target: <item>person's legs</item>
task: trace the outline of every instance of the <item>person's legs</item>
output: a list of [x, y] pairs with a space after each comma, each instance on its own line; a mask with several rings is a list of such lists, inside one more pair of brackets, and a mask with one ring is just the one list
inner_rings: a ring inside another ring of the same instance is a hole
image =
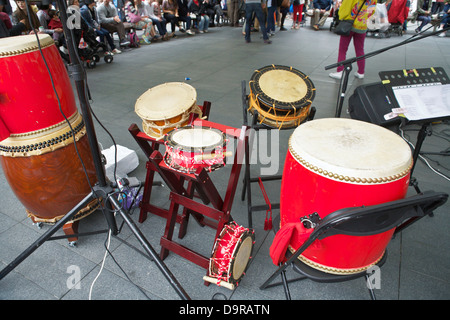
[[258, 3], [256, 4], [255, 5], [254, 9], [257, 19], [259, 20], [260, 26], [263, 36], [264, 41], [268, 40], [268, 34], [266, 28], [265, 18], [263, 13], [261, 5]]
[[254, 8], [253, 4], [246, 4], [246, 8], [245, 23], [245, 40], [246, 42], [250, 42], [251, 40], [250, 36], [251, 34], [251, 26], [252, 16], [254, 9]]
[[[338, 62], [344, 61], [346, 58], [346, 54], [351, 40], [353, 36], [354, 32], [351, 32], [349, 36], [340, 36], [339, 48], [338, 55]], [[344, 67], [345, 66], [340, 66], [337, 68], [337, 72], [339, 72], [343, 71]]]
[[[364, 45], [365, 41], [366, 33], [354, 33], [353, 36], [353, 42], [355, 50], [355, 53], [357, 57], [362, 56], [365, 54], [364, 49]], [[361, 59], [357, 61], [358, 70], [358, 74], [363, 75], [364, 75], [365, 69], [365, 59]]]

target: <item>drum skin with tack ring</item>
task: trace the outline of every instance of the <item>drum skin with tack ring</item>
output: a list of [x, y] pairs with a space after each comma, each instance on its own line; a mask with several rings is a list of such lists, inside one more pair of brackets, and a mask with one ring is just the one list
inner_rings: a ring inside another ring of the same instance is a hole
[[210, 172], [224, 166], [226, 158], [230, 153], [226, 151], [227, 139], [225, 133], [217, 129], [208, 127], [194, 126], [189, 125], [181, 128], [175, 129], [166, 134], [164, 138], [166, 149], [164, 160], [166, 164], [174, 170], [182, 172], [193, 173], [199, 168], [203, 168]]
[[[62, 59], [51, 37], [45, 34], [38, 34], [40, 49], [35, 35], [30, 35], [4, 38], [0, 40], [0, 160], [6, 178], [14, 193], [24, 206], [29, 216], [34, 222], [55, 223], [90, 193], [90, 186], [97, 182], [94, 165], [83, 120], [77, 109], [71, 83]], [[94, 201], [76, 215], [73, 219], [79, 219], [95, 210], [98, 206], [98, 200]], [[86, 172], [81, 164], [80, 156], [83, 162]], [[88, 183], [86, 173], [89, 178]]]
[[309, 116], [311, 109], [311, 105], [314, 98], [316, 90], [313, 83], [309, 77], [300, 71], [292, 67], [277, 65], [270, 65], [257, 70], [253, 74], [249, 83], [250, 90], [249, 99], [249, 112], [258, 111], [258, 122], [272, 128], [284, 129], [295, 128]]
[[190, 113], [203, 114], [197, 104], [197, 92], [192, 86], [182, 82], [168, 82], [156, 86], [148, 90], [137, 99], [135, 106], [135, 112], [143, 121], [143, 131], [149, 136], [156, 139], [162, 139], [165, 134], [176, 128], [182, 127], [188, 124]]
[[[289, 140], [289, 145], [282, 176], [280, 206], [280, 227], [292, 223], [296, 223], [315, 214], [322, 218], [335, 211], [345, 208], [375, 205], [404, 198], [408, 190], [412, 161], [411, 149], [401, 137], [385, 128], [369, 123], [357, 120], [338, 118], [312, 120], [295, 129]], [[364, 271], [381, 259], [395, 229], [380, 234], [362, 237], [343, 235], [335, 235], [315, 242], [298, 257], [301, 261], [319, 270], [334, 274], [349, 274]], [[292, 252], [299, 248], [306, 238], [299, 234], [294, 234], [290, 241], [290, 248]]]
[[237, 225], [233, 220], [231, 223], [225, 225], [215, 242], [211, 257], [208, 271], [208, 275], [203, 278], [204, 280], [232, 290], [237, 286], [244, 275], [252, 256], [253, 246], [255, 241], [254, 230]]

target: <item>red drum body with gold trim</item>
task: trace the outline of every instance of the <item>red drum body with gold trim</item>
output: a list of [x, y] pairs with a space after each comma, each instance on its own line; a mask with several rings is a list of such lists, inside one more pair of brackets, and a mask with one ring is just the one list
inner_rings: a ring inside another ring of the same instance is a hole
[[[39, 40], [41, 48], [49, 69], [48, 71], [40, 52], [35, 35], [4, 38], [0, 41], [0, 159], [4, 173], [13, 191], [25, 207], [34, 221], [53, 223], [69, 211], [90, 192], [90, 187], [75, 148], [73, 140], [74, 135], [77, 142], [77, 148], [86, 167], [91, 185], [96, 183], [95, 171], [82, 117], [78, 112], [72, 87], [65, 67], [59, 53], [50, 36], [39, 34]], [[49, 70], [53, 78], [54, 89], [50, 78]]]
[[166, 149], [164, 160], [168, 166], [178, 171], [190, 173], [194, 173], [199, 168], [204, 168], [208, 171], [213, 171], [225, 165], [225, 157], [227, 156], [226, 147], [227, 141], [225, 133], [217, 129], [208, 127], [194, 126], [189, 125], [184, 127], [178, 128], [171, 131], [164, 137]]
[[[412, 164], [411, 150], [405, 141], [394, 133], [382, 127], [365, 122], [349, 119], [333, 118], [310, 121], [297, 128], [291, 135], [282, 178], [280, 206], [280, 226], [293, 222], [300, 222], [301, 218], [316, 213], [322, 218], [335, 211], [344, 208], [375, 205], [404, 198], [407, 192]], [[380, 234], [362, 237], [338, 235], [318, 240], [299, 257], [301, 261], [321, 271], [337, 274], [362, 272], [381, 259], [394, 231], [393, 229]], [[290, 249], [295, 251], [302, 244], [296, 234], [291, 240]]]

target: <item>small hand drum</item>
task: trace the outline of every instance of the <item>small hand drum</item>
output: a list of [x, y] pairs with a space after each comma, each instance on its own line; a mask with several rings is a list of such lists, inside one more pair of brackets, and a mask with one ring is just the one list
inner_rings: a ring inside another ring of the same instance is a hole
[[249, 112], [258, 111], [258, 122], [272, 128], [285, 129], [296, 127], [307, 118], [310, 112], [312, 102], [315, 96], [315, 88], [313, 83], [309, 77], [295, 68], [277, 65], [270, 65], [257, 70], [253, 74], [249, 83], [250, 90], [249, 101]]
[[154, 87], [148, 90], [137, 99], [135, 106], [135, 112], [143, 121], [143, 131], [149, 136], [157, 139], [161, 139], [167, 133], [174, 129], [187, 125], [191, 113], [197, 113], [201, 115], [201, 111], [197, 104], [197, 94], [195, 88], [185, 83], [179, 82], [169, 82]]
[[215, 128], [203, 127], [186, 126], [170, 131], [164, 138], [165, 140], [166, 152], [164, 156], [164, 160], [167, 165], [177, 171], [193, 173], [200, 167], [204, 168], [210, 172], [224, 166], [225, 162], [225, 158], [228, 154], [226, 151], [227, 138], [223, 132]]

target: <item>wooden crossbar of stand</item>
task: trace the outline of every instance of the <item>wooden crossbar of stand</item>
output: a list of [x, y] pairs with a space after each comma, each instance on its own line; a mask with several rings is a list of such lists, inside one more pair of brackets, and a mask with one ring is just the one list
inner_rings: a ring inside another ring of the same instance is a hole
[[[169, 252], [173, 252], [186, 259], [206, 269], [209, 267], [209, 257], [206, 257], [193, 250], [182, 245], [173, 240], [173, 236], [174, 228], [179, 216], [178, 213], [180, 206], [183, 207], [184, 222], [187, 224], [190, 215], [194, 216], [198, 221], [217, 230], [212, 244], [214, 244], [224, 227], [224, 225], [232, 221], [231, 213], [231, 209], [239, 177], [244, 155], [244, 147], [247, 129], [244, 125], [241, 130], [203, 120], [195, 120], [192, 125], [215, 128], [220, 130], [238, 141], [225, 195], [223, 199], [215, 186], [208, 173], [204, 168], [199, 168], [193, 173], [186, 173], [177, 171], [170, 167], [163, 161], [163, 157], [157, 149], [150, 155], [149, 162], [152, 170], [156, 171], [162, 178], [170, 190], [170, 207], [167, 212], [166, 218], [167, 218], [164, 234], [160, 239], [161, 249], [160, 256], [162, 260], [168, 256]], [[198, 192], [199, 197], [194, 197], [194, 191]], [[185, 182], [187, 182], [187, 188], [183, 187]], [[209, 286], [209, 281], [204, 283]]]

